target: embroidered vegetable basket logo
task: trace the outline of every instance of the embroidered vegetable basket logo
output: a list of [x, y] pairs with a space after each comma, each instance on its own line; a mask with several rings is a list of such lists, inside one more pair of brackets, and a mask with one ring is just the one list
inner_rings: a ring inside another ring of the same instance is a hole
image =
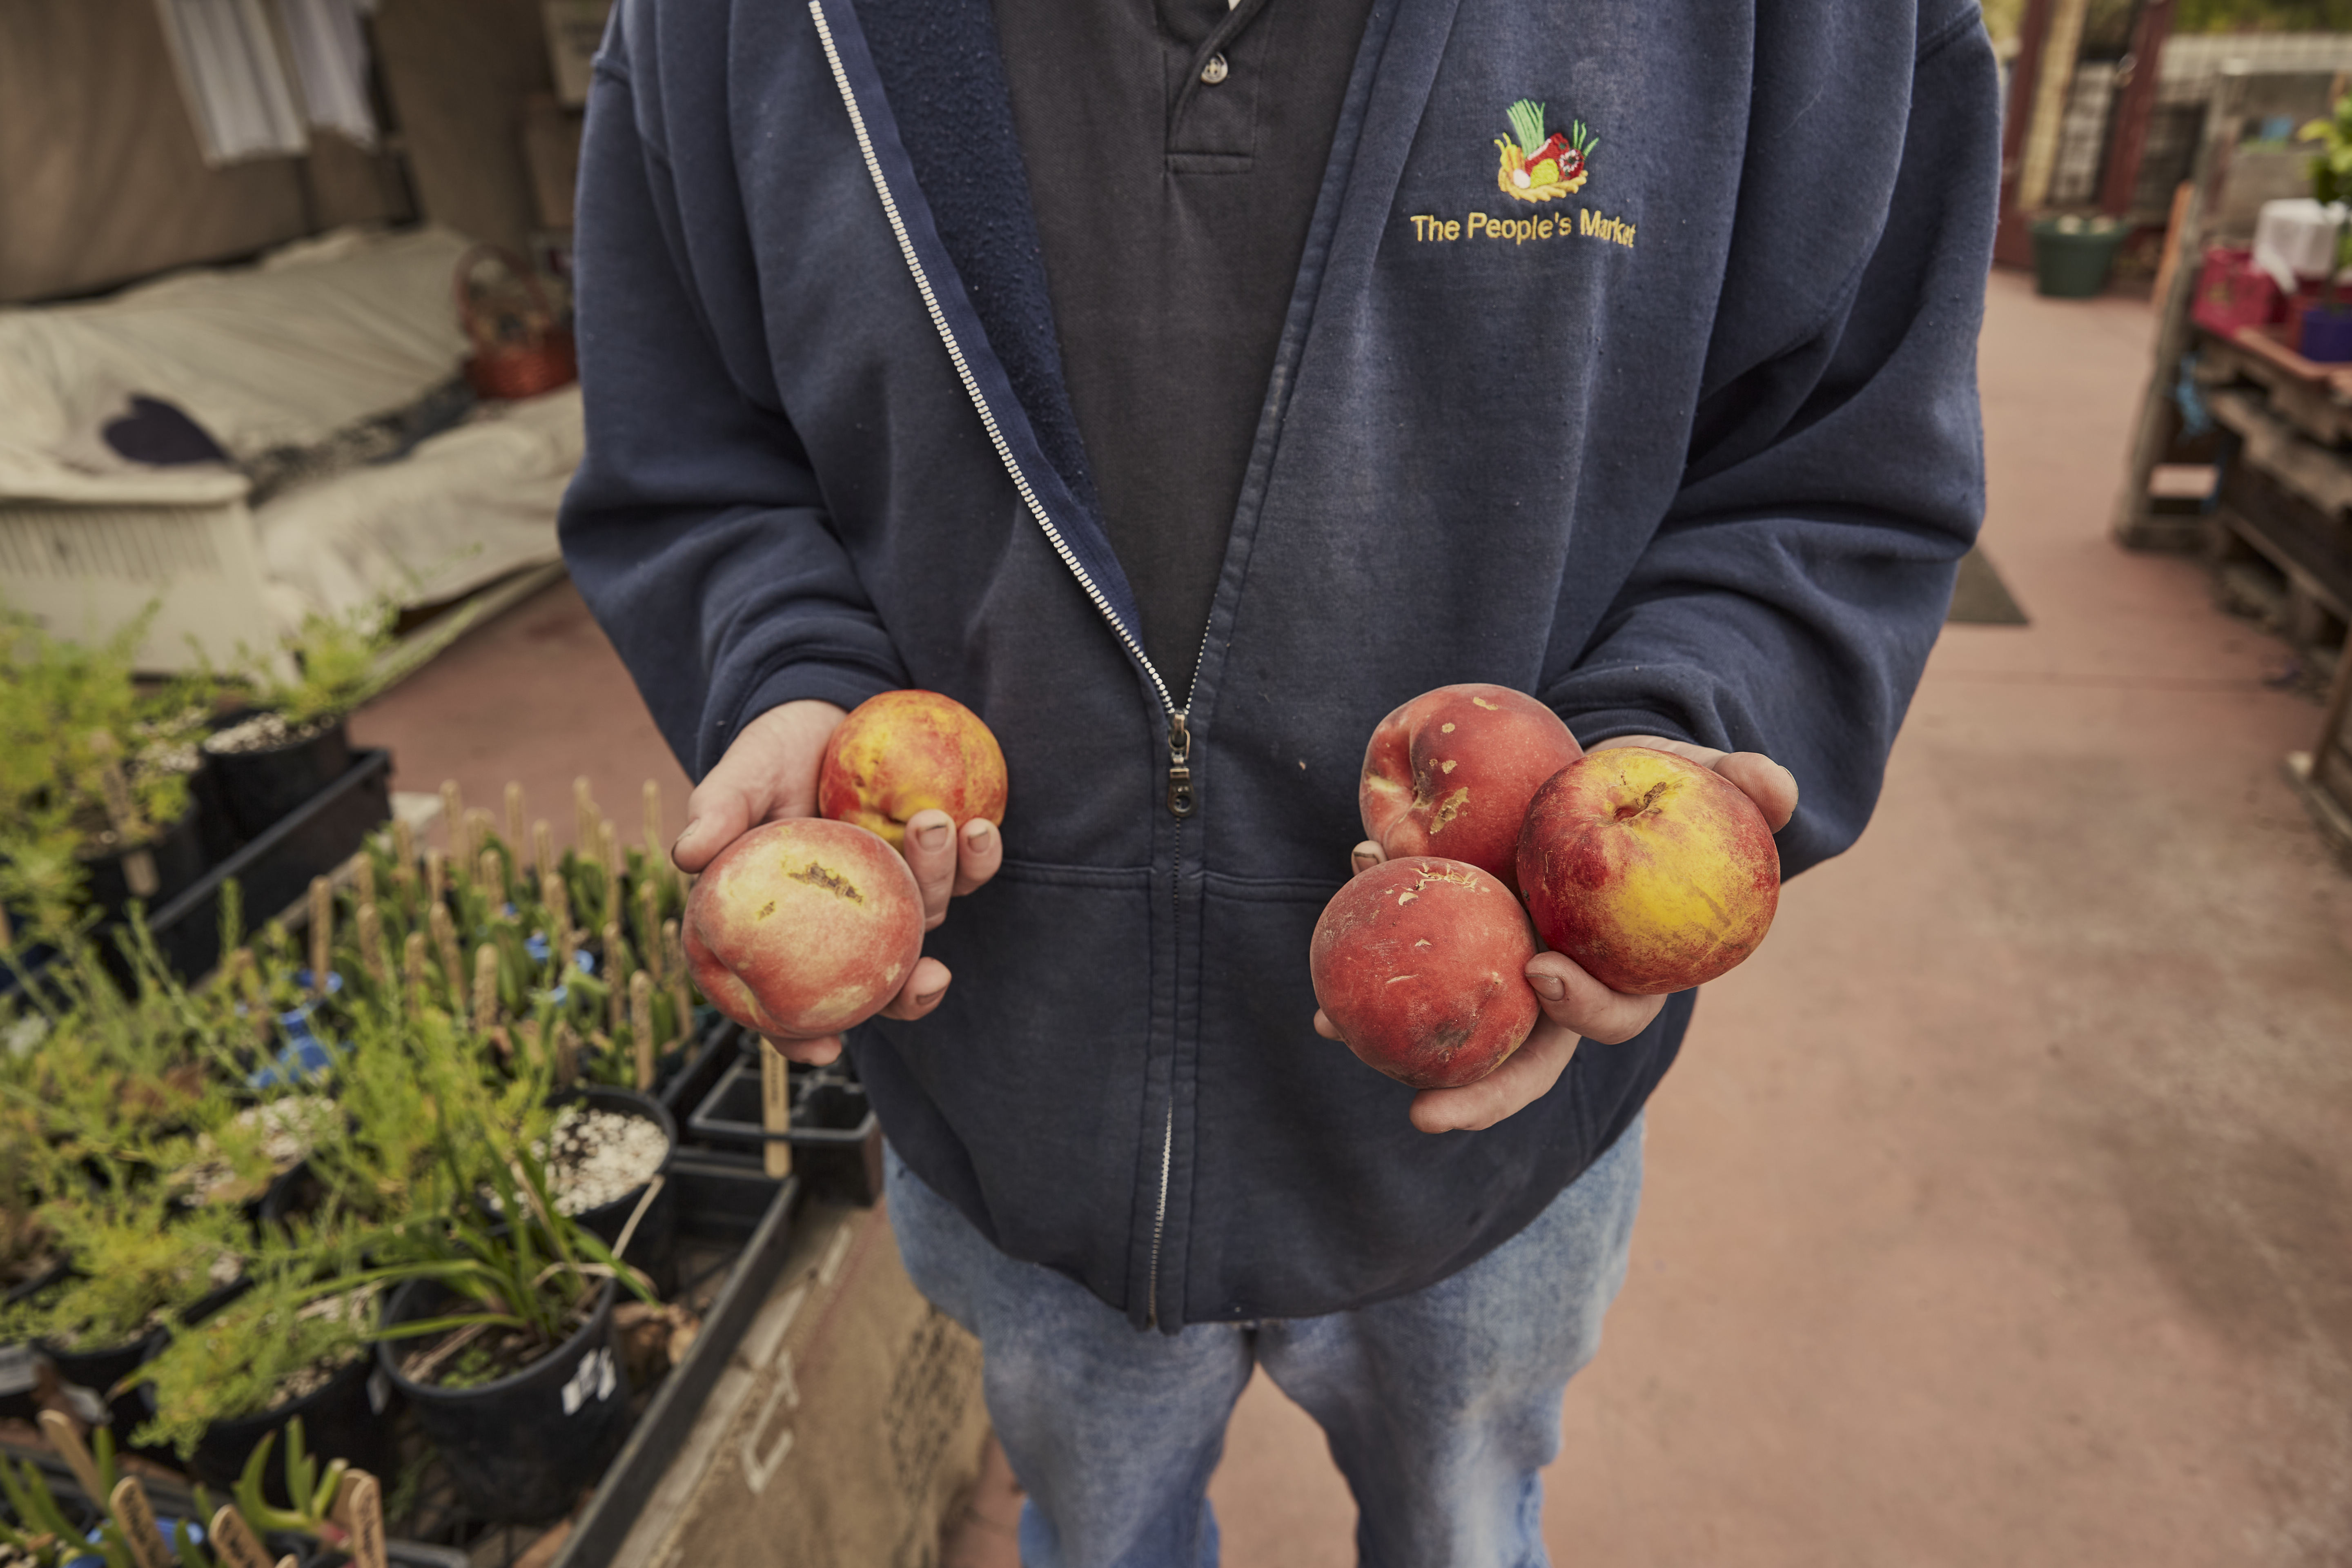
[[1512, 105], [1507, 112], [1513, 136], [1496, 140], [1501, 157], [1496, 184], [1504, 194], [1523, 202], [1543, 203], [1580, 191], [1590, 177], [1590, 158], [1599, 141], [1580, 121], [1572, 121], [1568, 131], [1547, 131], [1546, 104], [1524, 98]]

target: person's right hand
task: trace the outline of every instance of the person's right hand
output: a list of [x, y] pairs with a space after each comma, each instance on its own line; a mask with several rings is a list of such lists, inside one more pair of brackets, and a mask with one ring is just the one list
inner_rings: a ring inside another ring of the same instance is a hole
[[[845, 712], [832, 702], [805, 699], [771, 709], [746, 726], [688, 799], [688, 825], [672, 848], [673, 860], [684, 872], [699, 872], [738, 837], [764, 823], [814, 815], [818, 774], [825, 743]], [[1002, 862], [1002, 836], [985, 818], [973, 818], [959, 836], [947, 812], [927, 809], [908, 821], [903, 854], [923, 894], [927, 931], [944, 920], [950, 898], [968, 893], [991, 879]], [[920, 1018], [938, 1005], [951, 978], [945, 965], [927, 955], [919, 961], [883, 1016], [902, 1019]], [[797, 1039], [768, 1038], [789, 1059], [816, 1066], [836, 1059], [841, 1050], [839, 1037]]]

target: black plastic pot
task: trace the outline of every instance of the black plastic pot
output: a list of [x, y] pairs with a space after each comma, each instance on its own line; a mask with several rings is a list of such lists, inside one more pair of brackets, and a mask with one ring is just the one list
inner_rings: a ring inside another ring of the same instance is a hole
[[[193, 805], [152, 841], [131, 848], [117, 849], [81, 859], [89, 879], [89, 899], [106, 921], [119, 919], [132, 898], [142, 898], [152, 912], [201, 879], [207, 868], [195, 809]], [[151, 858], [156, 878], [156, 888], [143, 895], [132, 888], [127, 866], [132, 856], [143, 852]]]
[[[222, 1492], [233, 1489], [254, 1449], [271, 1433], [281, 1434], [275, 1452], [284, 1454], [283, 1430], [297, 1417], [303, 1421], [305, 1450], [324, 1459], [341, 1458], [379, 1477], [396, 1477], [400, 1469], [393, 1412], [398, 1394], [373, 1354], [363, 1353], [335, 1372], [325, 1384], [304, 1396], [255, 1415], [211, 1423], [199, 1439], [189, 1464], [196, 1479]], [[280, 1462], [264, 1466], [264, 1489], [267, 1500], [279, 1506], [290, 1506]], [[152, 1384], [139, 1389], [147, 1413], [155, 1409]]]
[[217, 764], [206, 754], [188, 779], [199, 841], [207, 866], [225, 860], [242, 845], [245, 836], [238, 832], [227, 811]]
[[[41, 1352], [31, 1342], [0, 1343], [0, 1419], [37, 1420], [38, 1408], [37, 1395]], [[20, 1282], [0, 1297], [0, 1305], [12, 1305], [37, 1294], [66, 1278], [67, 1265], [58, 1263], [38, 1275]]]
[[[674, 1289], [678, 1198], [675, 1183], [666, 1180], [638, 1223], [623, 1260], [646, 1271], [657, 1293], [667, 1298]], [[660, 1101], [635, 1091], [604, 1086], [585, 1086], [552, 1098], [551, 1103], [560, 1106], [573, 1101], [656, 1122], [662, 1131], [673, 1155], [679, 1142], [676, 1120]], [[576, 1215], [577, 1222], [609, 1246], [615, 1244], [645, 1192], [643, 1185], [617, 1199]], [[669, 1161], [666, 1155], [661, 1171], [667, 1173]]]
[[[420, 1426], [444, 1460], [465, 1508], [485, 1519], [511, 1523], [540, 1523], [566, 1513], [595, 1481], [626, 1437], [630, 1398], [625, 1369], [614, 1348], [612, 1323], [616, 1286], [607, 1279], [587, 1322], [564, 1343], [516, 1373], [479, 1386], [454, 1390], [410, 1381], [398, 1365], [416, 1346], [412, 1340], [379, 1342], [378, 1362], [401, 1394], [409, 1401]], [[400, 1288], [386, 1304], [385, 1326], [441, 1315], [452, 1296], [437, 1280], [415, 1280]]]
[[[133, 1340], [85, 1351], [68, 1351], [44, 1341], [37, 1348], [55, 1369], [62, 1384], [89, 1390], [105, 1406], [106, 1423], [113, 1429], [120, 1447], [146, 1454], [152, 1451], [135, 1448], [129, 1439], [149, 1415], [142, 1384], [110, 1394], [109, 1391], [129, 1375], [159, 1347], [163, 1334], [160, 1330]], [[251, 1283], [241, 1278], [202, 1297], [179, 1314], [183, 1324], [197, 1323], [242, 1294]]]
[[221, 795], [230, 822], [245, 838], [254, 838], [327, 788], [352, 767], [353, 760], [345, 723], [340, 720], [322, 731], [280, 746], [244, 752], [206, 751], [206, 756], [218, 776]]

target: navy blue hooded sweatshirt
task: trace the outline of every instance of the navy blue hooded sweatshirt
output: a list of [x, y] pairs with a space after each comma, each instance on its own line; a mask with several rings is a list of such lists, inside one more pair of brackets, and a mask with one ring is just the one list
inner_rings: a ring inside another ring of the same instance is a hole
[[1492, 681], [1536, 694], [1587, 742], [1643, 731], [1768, 752], [1795, 771], [1804, 801], [1779, 843], [1791, 874], [1844, 848], [1860, 832], [1982, 505], [1974, 357], [1999, 173], [1994, 65], [1970, 0], [1377, 0], [1343, 107], [1196, 670], [1153, 668], [1093, 495], [1068, 403], [988, 0], [623, 0], [596, 68], [579, 194], [578, 309], [589, 446], [562, 517], [567, 562], [679, 757], [698, 775], [767, 707], [917, 685], [968, 703], [1001, 739], [1012, 773], [1003, 869], [928, 940], [956, 981], [929, 1020], [866, 1026], [849, 1047], [890, 1137], [915, 1170], [1008, 1254], [1064, 1270], [1139, 1325], [1321, 1314], [1425, 1287], [1507, 1240], [1611, 1144], [1668, 1068], [1691, 1012], [1685, 994], [1633, 1043], [1581, 1047], [1550, 1094], [1491, 1130], [1426, 1137], [1408, 1124], [1409, 1091], [1312, 1033], [1307, 939], [1358, 837], [1356, 775], [1373, 724], [1400, 701], [1447, 682]]

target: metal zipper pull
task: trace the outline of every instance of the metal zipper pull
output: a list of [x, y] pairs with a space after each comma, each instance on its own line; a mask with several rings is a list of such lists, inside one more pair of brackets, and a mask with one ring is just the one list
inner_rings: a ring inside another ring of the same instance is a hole
[[1192, 743], [1185, 713], [1180, 710], [1171, 717], [1169, 739], [1171, 763], [1169, 770], [1166, 799], [1167, 808], [1172, 816], [1181, 819], [1192, 816], [1197, 808], [1197, 799], [1188, 763]]

